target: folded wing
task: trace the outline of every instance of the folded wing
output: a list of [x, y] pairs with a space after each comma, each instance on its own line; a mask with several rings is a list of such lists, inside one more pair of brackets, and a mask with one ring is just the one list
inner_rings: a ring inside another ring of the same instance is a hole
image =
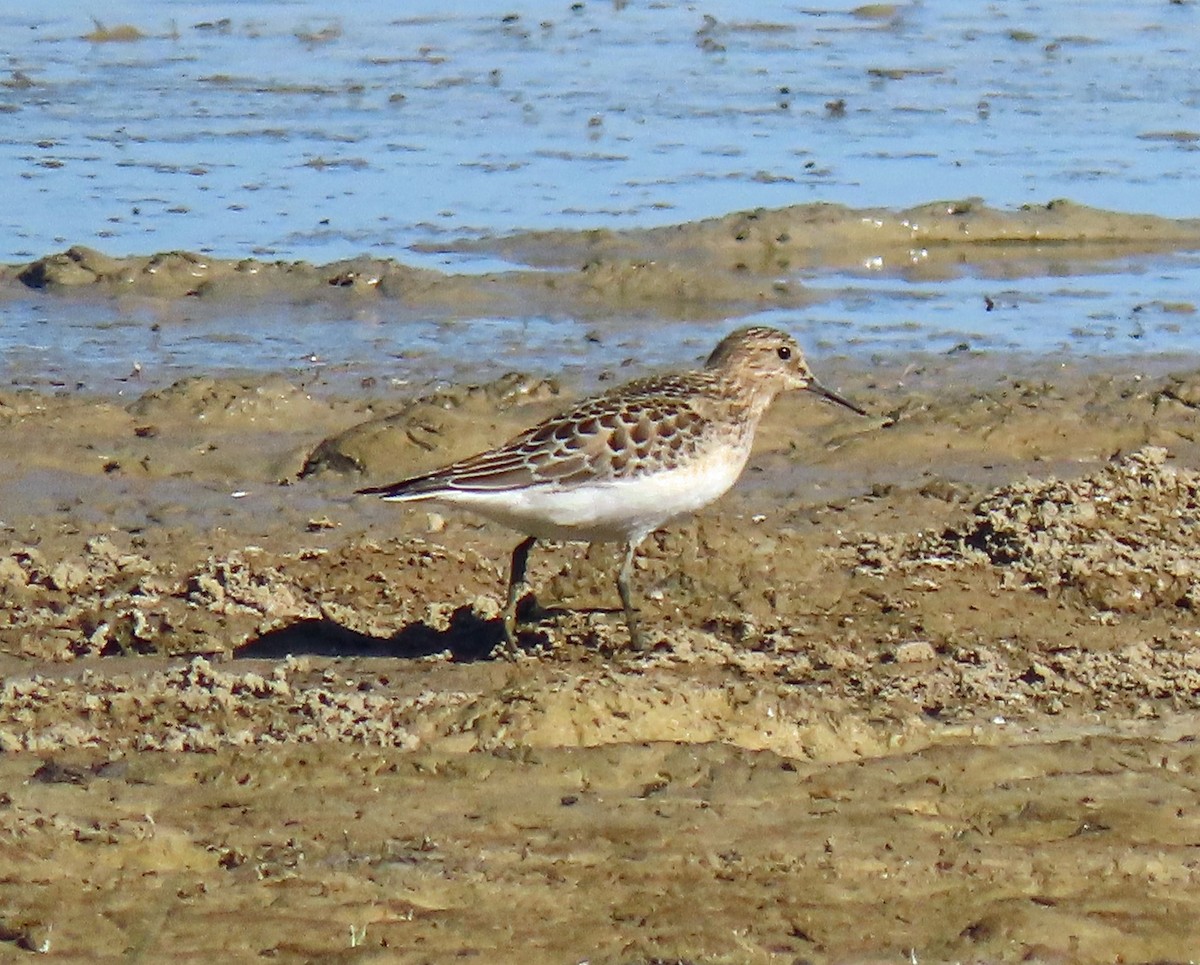
[[538, 424], [498, 448], [474, 455], [443, 468], [383, 486], [362, 489], [357, 492], [395, 500], [416, 499], [454, 492], [486, 493], [541, 486], [567, 487], [583, 482], [633, 478], [648, 472], [672, 469], [710, 442], [712, 421], [702, 412], [706, 374], [697, 373], [690, 377], [673, 376], [643, 380], [621, 387], [619, 399], [615, 392], [583, 400], [569, 411]]

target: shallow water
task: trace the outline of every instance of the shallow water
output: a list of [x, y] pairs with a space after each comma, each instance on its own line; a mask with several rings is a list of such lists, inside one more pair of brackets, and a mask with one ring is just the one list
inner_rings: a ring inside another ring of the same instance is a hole
[[[969, 275], [935, 282], [910, 282], [862, 273], [855, 275], [825, 274], [812, 280], [813, 285], [835, 287], [838, 295], [830, 305], [820, 307], [810, 326], [812, 343], [827, 350], [850, 353], [901, 351], [923, 352], [1000, 351], [1085, 355], [1129, 355], [1194, 352], [1198, 345], [1195, 299], [1200, 275], [1200, 257], [1191, 252], [1176, 255], [1125, 259], [1080, 272], [1002, 279]], [[829, 319], [841, 324], [836, 332], [826, 327]], [[791, 324], [801, 335], [803, 323]]]
[[[0, 304], [0, 328], [6, 348], [0, 360], [0, 385], [135, 396], [195, 373], [262, 375], [279, 372], [320, 392], [354, 393], [363, 387], [406, 394], [427, 391], [444, 382], [486, 382], [512, 370], [561, 375], [577, 390], [591, 390], [606, 373], [625, 374], [663, 366], [698, 363], [730, 326], [730, 322], [596, 323], [546, 317], [395, 320], [387, 303], [340, 308], [332, 303], [255, 305], [250, 316], [196, 303], [79, 301], [45, 297]], [[765, 311], [740, 320], [785, 326], [797, 335], [817, 360], [965, 352], [1095, 356], [1189, 355], [1199, 340], [1194, 302], [1200, 255], [1117, 263], [1089, 274], [997, 280], [973, 275], [933, 283], [861, 274], [827, 273], [809, 280], [829, 297], [806, 311]]]
[[[348, 17], [309, 2], [106, 4], [105, 25], [131, 24], [148, 36], [136, 42], [89, 42], [89, 7], [64, 3], [47, 14], [25, 5], [3, 12], [10, 75], [0, 101], [9, 113], [0, 154], [0, 175], [14, 190], [3, 223], [3, 260], [34, 257], [68, 243], [91, 243], [117, 254], [186, 248], [234, 257], [253, 253], [324, 261], [446, 234], [606, 224], [624, 226], [683, 221], [745, 208], [822, 200], [861, 206], [905, 206], [939, 197], [980, 196], [1001, 207], [1062, 197], [1101, 207], [1178, 216], [1200, 214], [1200, 195], [1189, 196], [1200, 137], [1200, 89], [1186, 65], [1200, 42], [1200, 14], [1193, 5], [1092, 3], [1085, 21], [1060, 3], [968, 7], [945, 0], [897, 6], [892, 17], [855, 16], [850, 3], [810, 9], [788, 4], [749, 20], [740, 4], [532, 3], [508, 9], [479, 3], [363, 3]], [[826, 106], [843, 99], [844, 117]]]
[[641, 362], [663, 365], [681, 361], [677, 343], [656, 352], [641, 338], [634, 347], [621, 338], [608, 341], [608, 349], [589, 341], [585, 325], [550, 319], [473, 318], [461, 321], [438, 319], [390, 325], [385, 308], [342, 312], [327, 303], [306, 306], [291, 304], [256, 307], [252, 318], [223, 311], [207, 313], [188, 303], [180, 310], [150, 303], [125, 306], [109, 302], [60, 301], [53, 298], [0, 305], [0, 324], [6, 348], [0, 359], [0, 383], [13, 387], [86, 392], [134, 397], [193, 374], [262, 376], [278, 372], [319, 392], [356, 393], [364, 386], [410, 394], [427, 391], [447, 382], [484, 382], [514, 370], [548, 373], [560, 371], [594, 383], [594, 367], [620, 363], [620, 356], [636, 348]]
[[[0, 218], [0, 260], [17, 263], [80, 242], [116, 255], [186, 248], [217, 255], [328, 261], [367, 252], [454, 270], [493, 268], [496, 262], [462, 254], [419, 254], [446, 239], [535, 228], [635, 227], [692, 220], [745, 208], [817, 201], [901, 207], [941, 197], [977, 196], [1006, 207], [1061, 197], [1100, 207], [1184, 217], [1200, 216], [1200, 192], [1193, 191], [1200, 89], [1187, 65], [1200, 40], [1200, 12], [1195, 5], [1092, 3], [1085, 20], [1064, 3], [965, 6], [944, 0], [875, 8], [781, 6], [749, 19], [740, 4], [532, 3], [505, 9], [482, 3], [362, 3], [348, 16], [316, 2], [170, 3], [148, 7], [128, 1], [105, 5], [105, 27], [132, 24], [145, 36], [129, 43], [86, 39], [95, 27], [83, 5], [0, 5], [8, 58], [0, 92], [0, 175], [10, 187]], [[812, 319], [817, 339], [827, 351], [975, 348], [1190, 351], [1197, 347], [1190, 315], [1135, 308], [1186, 300], [1200, 280], [1194, 258], [1145, 258], [1070, 278], [913, 284], [869, 278]], [[448, 331], [437, 324], [380, 336], [379, 327], [300, 311], [299, 326], [269, 310], [260, 327], [150, 331], [143, 313], [100, 307], [91, 318], [35, 299], [3, 306], [6, 365], [45, 358], [45, 371], [21, 365], [21, 378], [80, 380], [79, 351], [116, 371], [135, 361], [175, 369], [288, 368], [311, 353], [376, 376], [366, 359], [391, 357]], [[463, 320], [473, 330], [542, 340], [538, 358], [580, 336], [573, 325], [533, 318], [518, 323]], [[48, 352], [37, 355], [46, 323], [57, 327]], [[841, 284], [840, 275], [805, 279], [817, 288]], [[516, 344], [500, 366], [530, 358]], [[585, 364], [612, 364], [615, 353], [586, 357]]]

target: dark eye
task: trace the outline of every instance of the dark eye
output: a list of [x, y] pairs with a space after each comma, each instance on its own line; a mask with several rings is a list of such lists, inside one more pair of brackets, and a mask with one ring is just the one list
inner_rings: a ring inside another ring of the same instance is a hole
[[777, 350], [777, 354], [780, 359], [785, 361], [790, 359], [792, 354], [790, 347], [786, 346], [780, 346]]

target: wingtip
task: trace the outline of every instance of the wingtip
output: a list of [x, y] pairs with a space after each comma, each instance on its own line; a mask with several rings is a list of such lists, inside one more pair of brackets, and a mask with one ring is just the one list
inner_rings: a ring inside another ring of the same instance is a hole
[[355, 490], [354, 495], [373, 495], [383, 497], [394, 494], [398, 491], [398, 487], [394, 484], [390, 485], [366, 487]]
[[425, 494], [422, 490], [423, 477], [415, 477], [379, 486], [365, 487], [355, 490], [355, 495], [375, 496], [384, 500], [401, 501], [424, 498]]

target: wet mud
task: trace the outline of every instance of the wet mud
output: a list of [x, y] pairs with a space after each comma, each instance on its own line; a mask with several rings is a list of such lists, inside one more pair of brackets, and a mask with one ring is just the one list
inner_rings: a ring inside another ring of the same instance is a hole
[[1200, 221], [1095, 210], [1063, 200], [1005, 211], [970, 199], [933, 203], [902, 211], [813, 204], [732, 214], [722, 218], [652, 229], [527, 232], [416, 247], [422, 250], [498, 257], [512, 263], [512, 271], [460, 274], [413, 267], [392, 259], [358, 258], [327, 264], [212, 258], [184, 251], [117, 259], [81, 245], [0, 271], [0, 289], [11, 297], [32, 290], [81, 295], [193, 298], [211, 302], [262, 299], [301, 302], [324, 297], [372, 297], [425, 312], [486, 312], [497, 316], [565, 313], [587, 317], [638, 308], [666, 318], [723, 318], [763, 309], [805, 306], [814, 299], [790, 274], [806, 269], [861, 270], [927, 280], [951, 278], [970, 271], [998, 277], [1072, 273], [1083, 266], [1142, 254], [1200, 250]]
[[[1196, 615], [1194, 372], [1139, 377], [1093, 369], [1031, 384], [1001, 373], [983, 390], [969, 359], [927, 374], [937, 392], [860, 371], [844, 387], [883, 417], [855, 425], [798, 398], [772, 412], [744, 486], [717, 506], [650, 539], [636, 571], [652, 652], [629, 654], [616, 603], [611, 548], [551, 547], [534, 556], [533, 577], [548, 615], [524, 627], [516, 663], [493, 657], [509, 534], [460, 516], [348, 499], [359, 480], [453, 457], [534, 418], [554, 402], [498, 388], [378, 415], [355, 401], [317, 403], [296, 392], [199, 381], [119, 407], [48, 397], [3, 400], [5, 445], [31, 454], [4, 478], [7, 548], [0, 560], [4, 678], [0, 716], [7, 849], [3, 928], [15, 946], [45, 946], [80, 961], [185, 952], [305, 960], [438, 960], [461, 954], [546, 961], [861, 959], [920, 951], [923, 960], [1101, 960], [1117, 948], [1141, 960], [1182, 957], [1191, 942], [1197, 692]], [[217, 935], [211, 927], [263, 902], [255, 929]], [[386, 432], [420, 440], [414, 451], [368, 442]], [[71, 901], [83, 881], [90, 887], [87, 911]]]

